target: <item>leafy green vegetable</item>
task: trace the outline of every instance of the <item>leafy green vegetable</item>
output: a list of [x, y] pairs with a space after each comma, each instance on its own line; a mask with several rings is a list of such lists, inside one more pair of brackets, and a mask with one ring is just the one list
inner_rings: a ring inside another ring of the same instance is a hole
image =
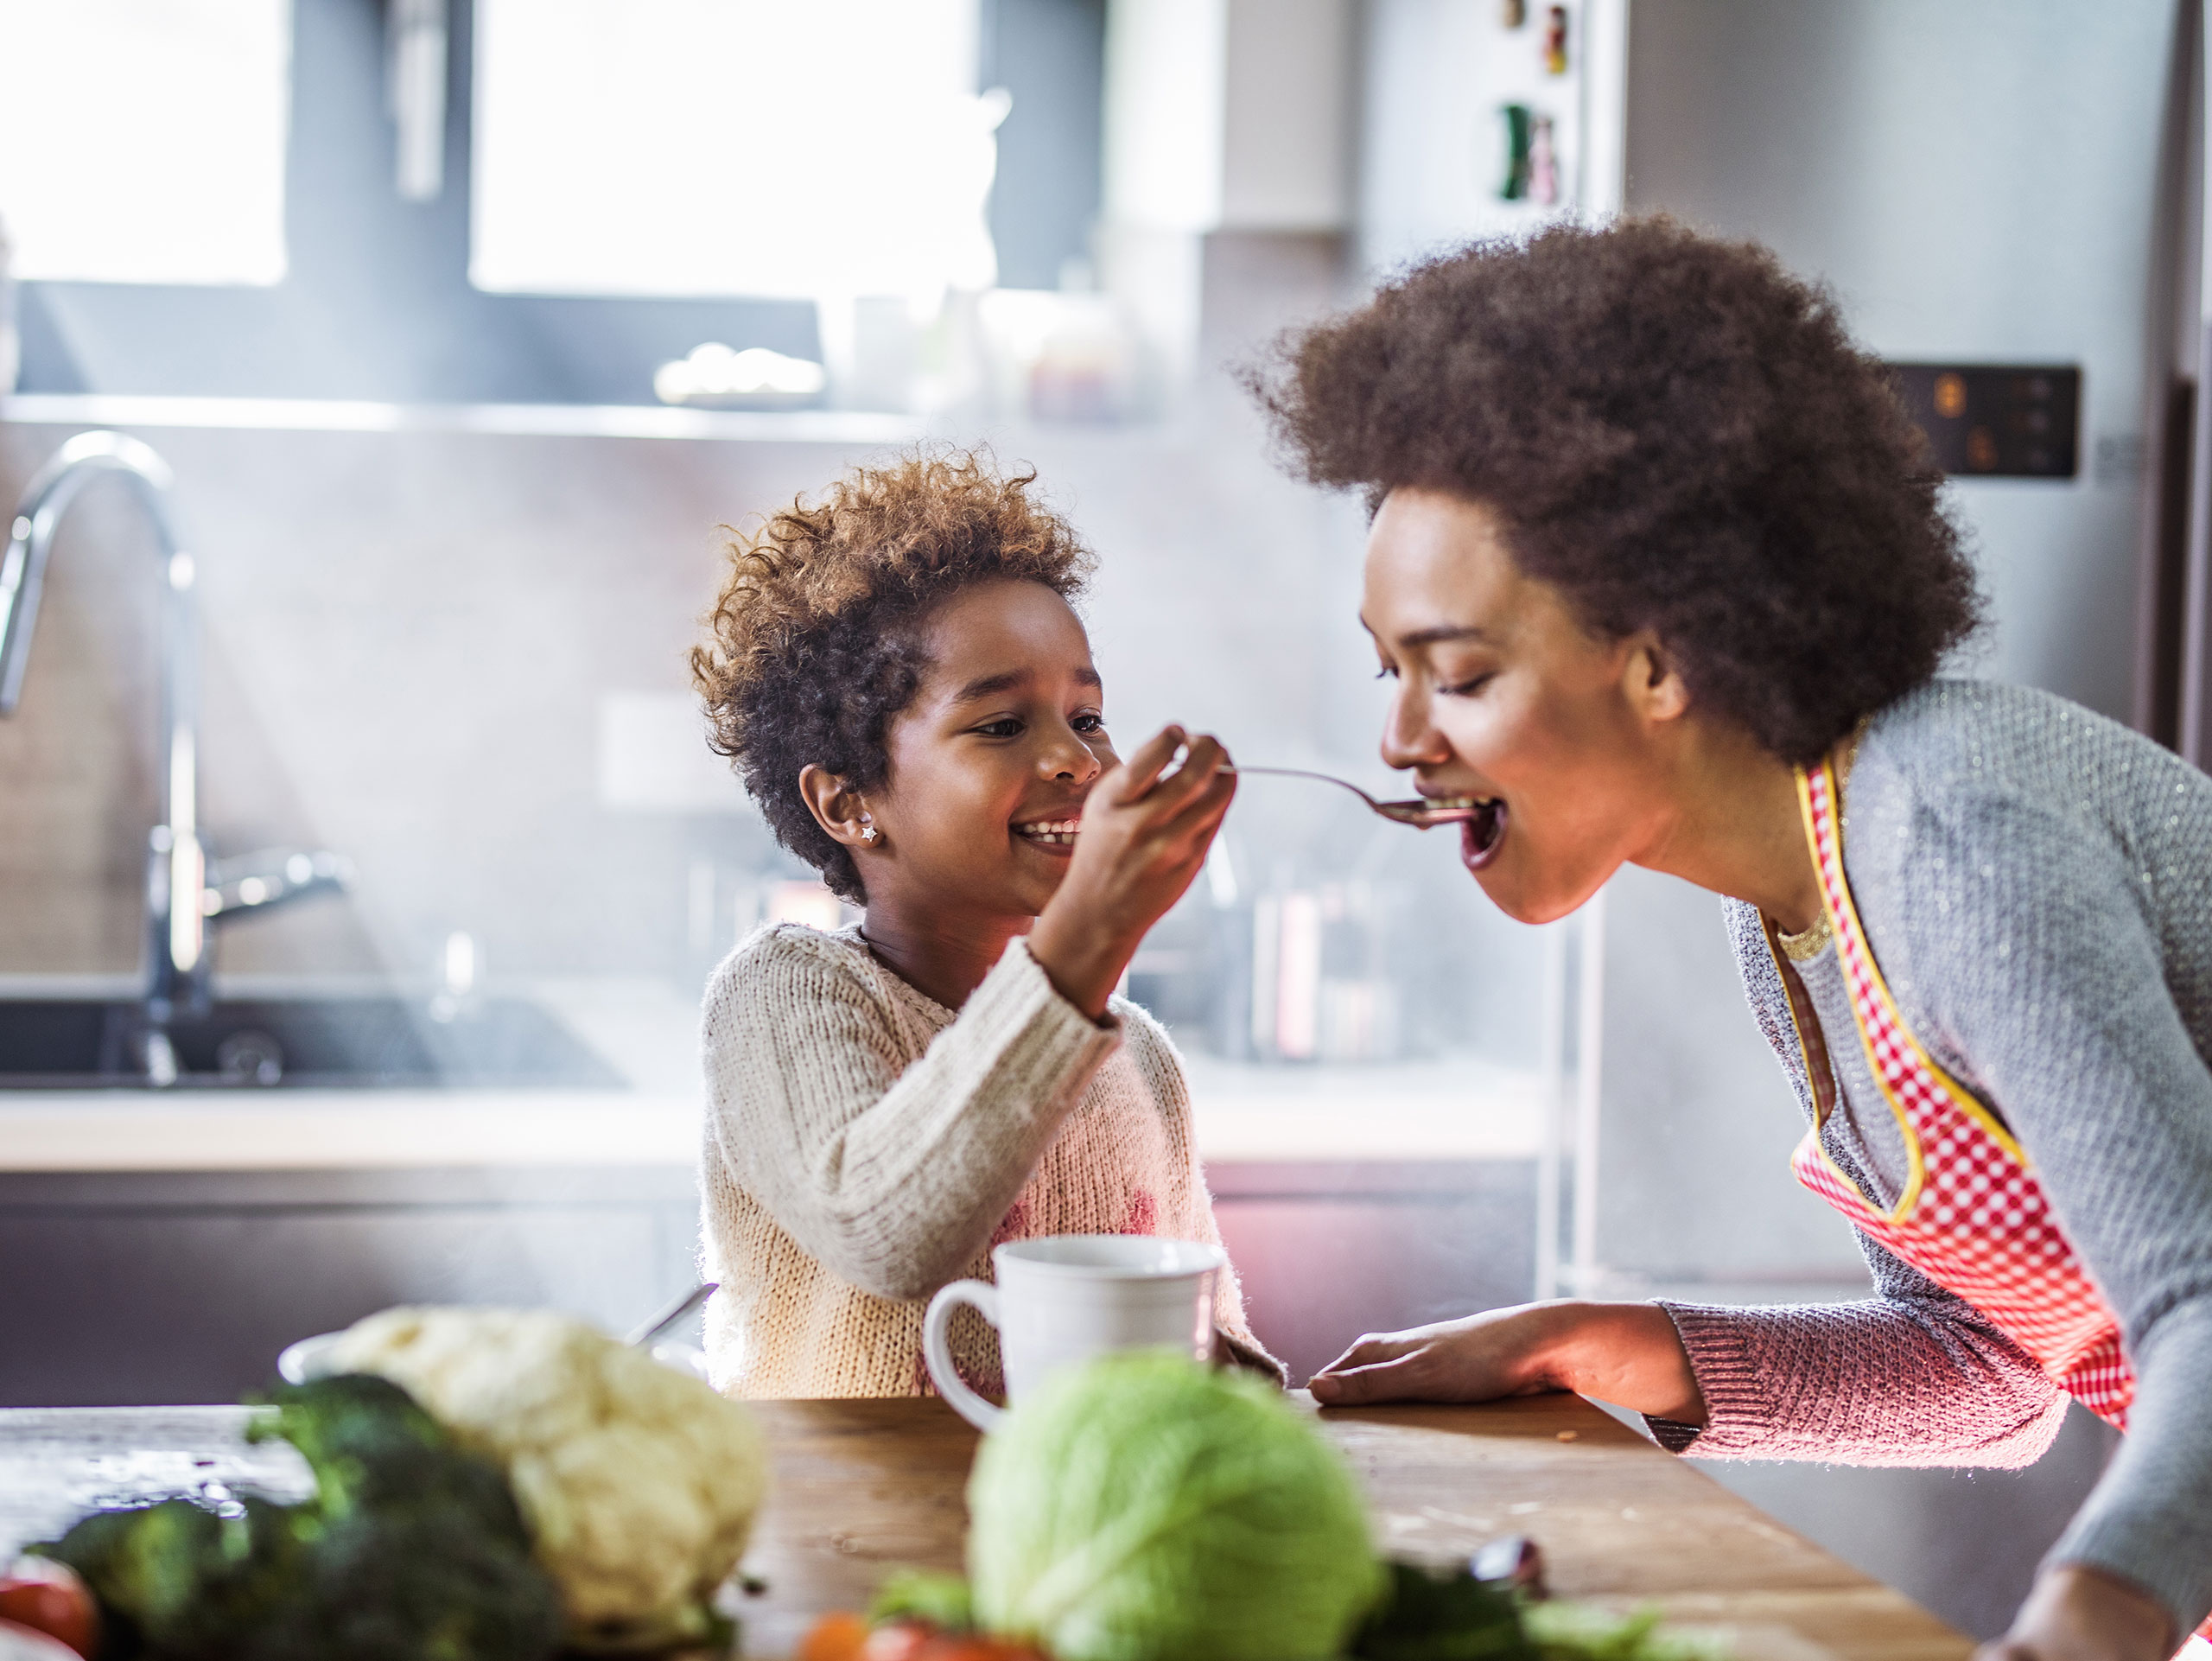
[[1258, 1380], [1205, 1368], [1165, 1351], [1116, 1353], [1057, 1377], [1018, 1405], [982, 1447], [970, 1482], [969, 1559], [978, 1620], [987, 1631], [1040, 1641], [1061, 1661], [1320, 1661], [1339, 1655], [1348, 1634], [1383, 1590], [1384, 1576], [1370, 1543], [1364, 1506], [1349, 1471], [1311, 1422]]
[[251, 1434], [290, 1441], [306, 1458], [318, 1481], [315, 1498], [294, 1507], [248, 1498], [239, 1516], [219, 1516], [184, 1500], [86, 1518], [41, 1552], [73, 1567], [98, 1596], [112, 1634], [102, 1661], [540, 1661], [557, 1646], [563, 1620], [556, 1588], [531, 1556], [531, 1543], [505, 1477], [495, 1466], [452, 1448], [442, 1429], [400, 1388], [376, 1377], [346, 1375], [276, 1390], [270, 1414]]
[[964, 1578], [916, 1569], [900, 1569], [887, 1578], [871, 1605], [868, 1620], [874, 1624], [902, 1620], [918, 1620], [943, 1632], [959, 1632], [970, 1630], [974, 1626], [973, 1602], [969, 1585]]
[[1349, 1651], [1351, 1661], [1724, 1661], [1725, 1651], [1711, 1642], [1660, 1630], [1658, 1612], [1644, 1611], [1623, 1618], [1572, 1603], [1531, 1601], [1514, 1591], [1478, 1580], [1465, 1569], [1446, 1573], [1393, 1561], [1389, 1594], [1356, 1634]]
[[1648, 1609], [1622, 1619], [1573, 1603], [1535, 1603], [1524, 1608], [1524, 1622], [1541, 1661], [1726, 1661], [1726, 1649], [1715, 1641], [1661, 1630], [1659, 1612]]
[[1370, 1615], [1352, 1640], [1349, 1654], [1359, 1661], [1537, 1661], [1537, 1651], [1523, 1630], [1521, 1600], [1512, 1593], [1478, 1580], [1465, 1570], [1444, 1575], [1407, 1562], [1389, 1563], [1390, 1588], [1386, 1601]]

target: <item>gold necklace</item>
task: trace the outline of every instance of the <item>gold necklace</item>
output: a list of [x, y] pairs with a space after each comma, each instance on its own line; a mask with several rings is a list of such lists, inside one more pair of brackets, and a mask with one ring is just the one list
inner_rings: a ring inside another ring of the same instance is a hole
[[[1825, 903], [1812, 924], [1800, 933], [1789, 934], [1777, 931], [1777, 939], [1786, 957], [1795, 963], [1809, 962], [1828, 949], [1834, 939], [1834, 928]], [[1840, 747], [1836, 760], [1837, 789], [1836, 806], [1839, 825], [1842, 823], [1844, 791], [1869, 720], [1862, 719]]]

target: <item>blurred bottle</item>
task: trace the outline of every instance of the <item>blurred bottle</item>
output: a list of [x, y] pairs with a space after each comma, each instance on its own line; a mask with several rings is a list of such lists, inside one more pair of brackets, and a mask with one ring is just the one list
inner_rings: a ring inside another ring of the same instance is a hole
[[1283, 888], [1256, 898], [1251, 907], [1250, 996], [1248, 1003], [1250, 1053], [1257, 1059], [1292, 1061], [1369, 1062], [1395, 1059], [1401, 1053], [1398, 990], [1389, 972], [1383, 943], [1382, 907], [1370, 884], [1355, 881], [1307, 888]]
[[1072, 287], [1058, 291], [1000, 290], [982, 296], [979, 315], [995, 415], [1048, 423], [1111, 424], [1131, 419], [1138, 411], [1138, 346], [1133, 327], [1116, 299]]
[[1555, 206], [1560, 199], [1559, 174], [1554, 134], [1554, 118], [1548, 115], [1535, 116], [1530, 143], [1528, 199], [1540, 207]]
[[1507, 171], [1497, 194], [1503, 200], [1518, 201], [1527, 199], [1530, 183], [1533, 117], [1529, 106], [1517, 103], [1503, 105], [1501, 113], [1505, 124]]

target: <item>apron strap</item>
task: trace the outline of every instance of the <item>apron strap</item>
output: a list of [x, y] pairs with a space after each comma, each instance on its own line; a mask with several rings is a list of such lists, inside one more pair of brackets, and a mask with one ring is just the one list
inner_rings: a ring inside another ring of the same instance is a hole
[[1837, 1104], [1837, 1087], [1823, 1031], [1803, 983], [1780, 944], [1777, 925], [1762, 912], [1761, 921], [1770, 952], [1784, 988], [1808, 1079], [1815, 1100], [1815, 1128], [1824, 1126]]

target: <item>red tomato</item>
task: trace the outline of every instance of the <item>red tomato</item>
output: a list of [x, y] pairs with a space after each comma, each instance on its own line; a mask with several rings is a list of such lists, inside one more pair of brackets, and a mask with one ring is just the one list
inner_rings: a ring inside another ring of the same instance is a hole
[[98, 1648], [99, 1619], [96, 1601], [80, 1579], [64, 1565], [41, 1558], [19, 1558], [5, 1575], [0, 1575], [0, 1618], [53, 1638], [89, 1660]]
[[823, 1616], [808, 1632], [800, 1645], [793, 1661], [858, 1661], [870, 1633], [868, 1625], [861, 1616], [849, 1612], [836, 1612]]
[[932, 1626], [918, 1621], [894, 1620], [875, 1627], [868, 1635], [858, 1656], [858, 1661], [923, 1661], [928, 1647], [942, 1636]]
[[10, 1661], [78, 1661], [78, 1653], [48, 1633], [5, 1620], [0, 1620], [0, 1656], [5, 1656]]
[[1049, 1661], [1039, 1650], [1014, 1639], [978, 1634], [941, 1635], [929, 1641], [917, 1654], [914, 1661]]

